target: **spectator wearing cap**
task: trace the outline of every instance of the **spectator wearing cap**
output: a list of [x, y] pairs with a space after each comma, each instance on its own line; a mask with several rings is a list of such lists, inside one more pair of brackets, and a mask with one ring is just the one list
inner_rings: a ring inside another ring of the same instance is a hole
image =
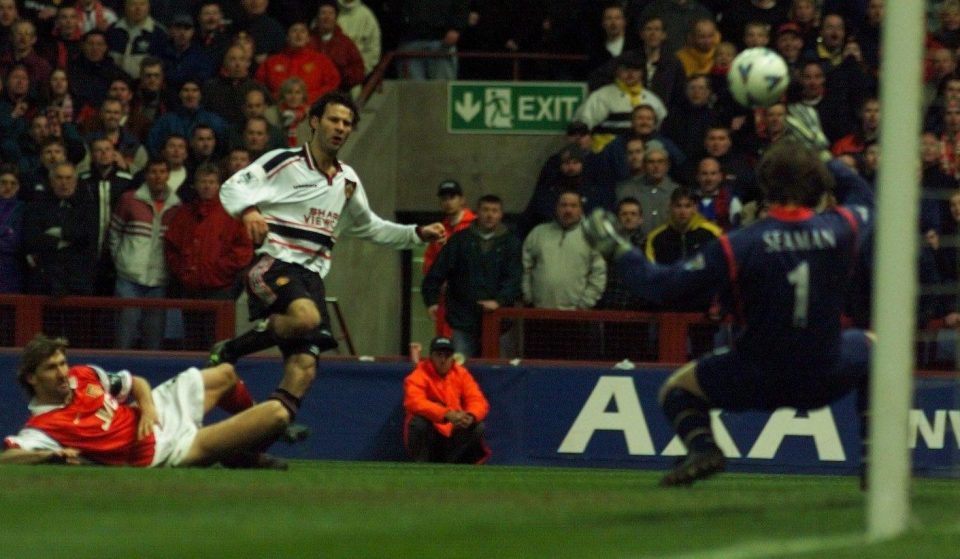
[[180, 87], [189, 79], [201, 84], [212, 77], [216, 71], [216, 63], [207, 50], [194, 41], [195, 31], [195, 24], [190, 14], [178, 14], [173, 17], [169, 31], [169, 37], [162, 46], [159, 57], [163, 62], [165, 76], [168, 86], [175, 91], [179, 91]]
[[454, 360], [454, 346], [452, 340], [446, 337], [437, 337], [430, 343], [430, 357], [419, 361], [414, 370], [404, 379], [404, 408], [406, 412], [403, 431], [404, 446], [415, 462], [430, 462], [482, 464], [489, 458], [491, 452], [484, 439], [484, 421], [489, 411], [489, 404], [479, 385], [466, 367]]
[[631, 51], [619, 56], [614, 82], [602, 87], [591, 93], [577, 111], [574, 118], [585, 123], [591, 130], [593, 136], [592, 151], [599, 152], [618, 135], [629, 131], [631, 110], [638, 105], [645, 104], [650, 105], [656, 111], [658, 123], [667, 116], [667, 109], [660, 98], [654, 93], [643, 86], [645, 61], [636, 51]]
[[363, 81], [365, 74], [363, 58], [355, 43], [343, 32], [338, 24], [338, 17], [340, 9], [337, 0], [321, 0], [319, 4], [310, 43], [312, 48], [330, 58], [336, 67], [341, 77], [340, 89], [349, 92], [353, 88], [360, 85]]
[[497, 196], [489, 194], [478, 199], [478, 216], [471, 225], [450, 237], [436, 261], [425, 275], [422, 286], [424, 302], [430, 315], [436, 316], [442, 302], [456, 350], [468, 357], [480, 355], [483, 314], [505, 306], [511, 306], [520, 298], [521, 272], [521, 243], [502, 222], [503, 214], [502, 200]]
[[121, 69], [136, 80], [140, 77], [140, 63], [147, 56], [158, 56], [167, 38], [166, 30], [150, 16], [150, 0], [126, 0], [124, 4], [124, 16], [109, 28], [106, 36], [110, 55]]
[[268, 88], [274, 98], [278, 97], [281, 84], [288, 78], [294, 76], [302, 78], [307, 86], [307, 104], [312, 104], [325, 93], [338, 88], [341, 82], [341, 77], [333, 61], [327, 56], [313, 49], [310, 45], [310, 36], [306, 22], [295, 22], [288, 30], [286, 47], [279, 53], [268, 57], [258, 68], [254, 78]]
[[584, 172], [584, 164], [591, 152], [577, 143], [567, 144], [558, 154], [557, 165], [558, 173], [551, 172], [549, 177], [542, 183], [537, 184], [527, 206], [518, 218], [517, 232], [521, 240], [537, 225], [548, 222], [554, 219], [557, 200], [561, 192], [568, 190], [582, 191]]
[[[476, 217], [475, 213], [466, 206], [465, 197], [461, 186], [456, 180], [446, 179], [439, 184], [437, 193], [443, 217], [441, 222], [445, 229], [444, 242], [435, 241], [429, 244], [424, 254], [423, 273], [426, 276], [444, 247], [446, 240], [450, 238], [456, 233], [469, 227]], [[437, 310], [432, 318], [435, 322], [437, 335], [450, 337], [453, 333], [446, 319], [446, 311], [445, 298], [441, 289]]]
[[774, 48], [784, 59], [791, 71], [791, 79], [795, 80], [799, 77], [799, 73], [801, 60], [801, 55], [804, 49], [804, 40], [799, 25], [793, 22], [788, 22], [780, 25], [777, 29], [774, 44]]

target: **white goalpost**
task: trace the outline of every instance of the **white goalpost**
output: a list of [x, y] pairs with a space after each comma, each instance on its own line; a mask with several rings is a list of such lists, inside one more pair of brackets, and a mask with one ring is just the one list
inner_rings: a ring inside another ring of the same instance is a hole
[[869, 424], [869, 488], [866, 501], [867, 536], [871, 541], [895, 537], [907, 529], [910, 513], [910, 451], [908, 447], [908, 416], [913, 394], [914, 342], [918, 272], [917, 226], [919, 209], [919, 146], [925, 1], [886, 1], [881, 41], [882, 65], [880, 89], [882, 154], [878, 174], [873, 294], [873, 322], [878, 340], [873, 349], [871, 377], [871, 404]]

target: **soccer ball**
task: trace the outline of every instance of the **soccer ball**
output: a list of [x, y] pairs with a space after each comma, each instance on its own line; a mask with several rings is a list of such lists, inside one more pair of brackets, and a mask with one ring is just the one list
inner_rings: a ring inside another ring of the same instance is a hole
[[735, 57], [727, 74], [728, 83], [730, 91], [735, 100], [742, 105], [749, 108], [769, 106], [779, 101], [789, 84], [790, 80], [789, 69], [781, 56], [768, 48], [757, 47], [744, 50]]

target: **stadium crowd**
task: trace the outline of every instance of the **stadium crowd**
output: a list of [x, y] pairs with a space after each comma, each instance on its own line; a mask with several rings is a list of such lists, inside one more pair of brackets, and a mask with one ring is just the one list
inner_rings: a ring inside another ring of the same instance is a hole
[[[310, 134], [305, 118], [312, 103], [328, 90], [357, 91], [388, 49], [581, 54], [580, 59], [525, 61], [524, 78], [586, 81], [591, 92], [567, 130], [567, 145], [545, 162], [514, 232], [521, 247], [503, 240], [502, 207], [497, 197], [485, 198], [489, 219], [463, 220], [466, 199], [461, 187], [439, 190], [450, 234], [472, 235], [475, 243], [451, 243], [483, 266], [477, 274], [456, 274], [466, 265], [433, 253], [442, 263], [425, 294], [427, 306], [442, 305], [440, 284], [462, 282], [445, 296], [482, 297], [482, 311], [522, 301], [539, 307], [629, 309], [651, 307], [623, 290], [617, 271], [591, 253], [578, 226], [584, 213], [601, 206], [617, 212], [625, 234], [655, 262], [671, 262], [691, 254], [710, 239], [754, 221], [765, 212], [753, 171], [759, 157], [782, 136], [790, 103], [814, 107], [836, 155], [872, 183], [880, 154], [877, 85], [884, 0], [582, 0], [509, 2], [493, 0], [368, 1], [364, 0], [244, 0], [237, 2], [182, 0], [0, 0], [0, 292], [164, 297], [233, 298], [239, 293], [237, 274], [251, 259], [252, 247], [242, 228], [229, 226], [216, 192], [219, 184], [267, 150], [300, 145]], [[924, 201], [918, 231], [927, 241], [921, 268], [924, 282], [955, 287], [960, 266], [952, 237], [960, 220], [960, 70], [960, 1], [929, 1], [922, 152]], [[736, 52], [759, 45], [777, 50], [789, 64], [793, 80], [783, 102], [764, 109], [747, 109], [733, 102], [725, 78]], [[438, 58], [421, 65], [397, 66], [398, 77], [484, 79], [508, 78], [509, 68], [499, 62]], [[955, 327], [960, 321], [955, 296], [925, 297], [918, 320], [920, 327]], [[477, 353], [476, 304], [450, 300], [452, 337]], [[159, 326], [148, 317], [124, 316], [125, 325], [143, 319], [144, 346], [155, 345]], [[690, 301], [691, 308], [711, 308], [711, 301]]]

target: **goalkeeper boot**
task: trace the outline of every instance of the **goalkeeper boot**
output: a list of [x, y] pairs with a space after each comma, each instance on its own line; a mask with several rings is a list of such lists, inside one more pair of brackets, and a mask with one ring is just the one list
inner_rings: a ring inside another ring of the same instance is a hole
[[700, 451], [691, 451], [683, 461], [662, 478], [659, 485], [663, 487], [691, 485], [696, 480], [705, 479], [715, 474], [725, 470], [726, 460], [721, 450], [716, 445]]
[[582, 223], [585, 239], [589, 245], [607, 259], [617, 260], [633, 248], [629, 241], [618, 232], [615, 217], [611, 213], [597, 207]]

